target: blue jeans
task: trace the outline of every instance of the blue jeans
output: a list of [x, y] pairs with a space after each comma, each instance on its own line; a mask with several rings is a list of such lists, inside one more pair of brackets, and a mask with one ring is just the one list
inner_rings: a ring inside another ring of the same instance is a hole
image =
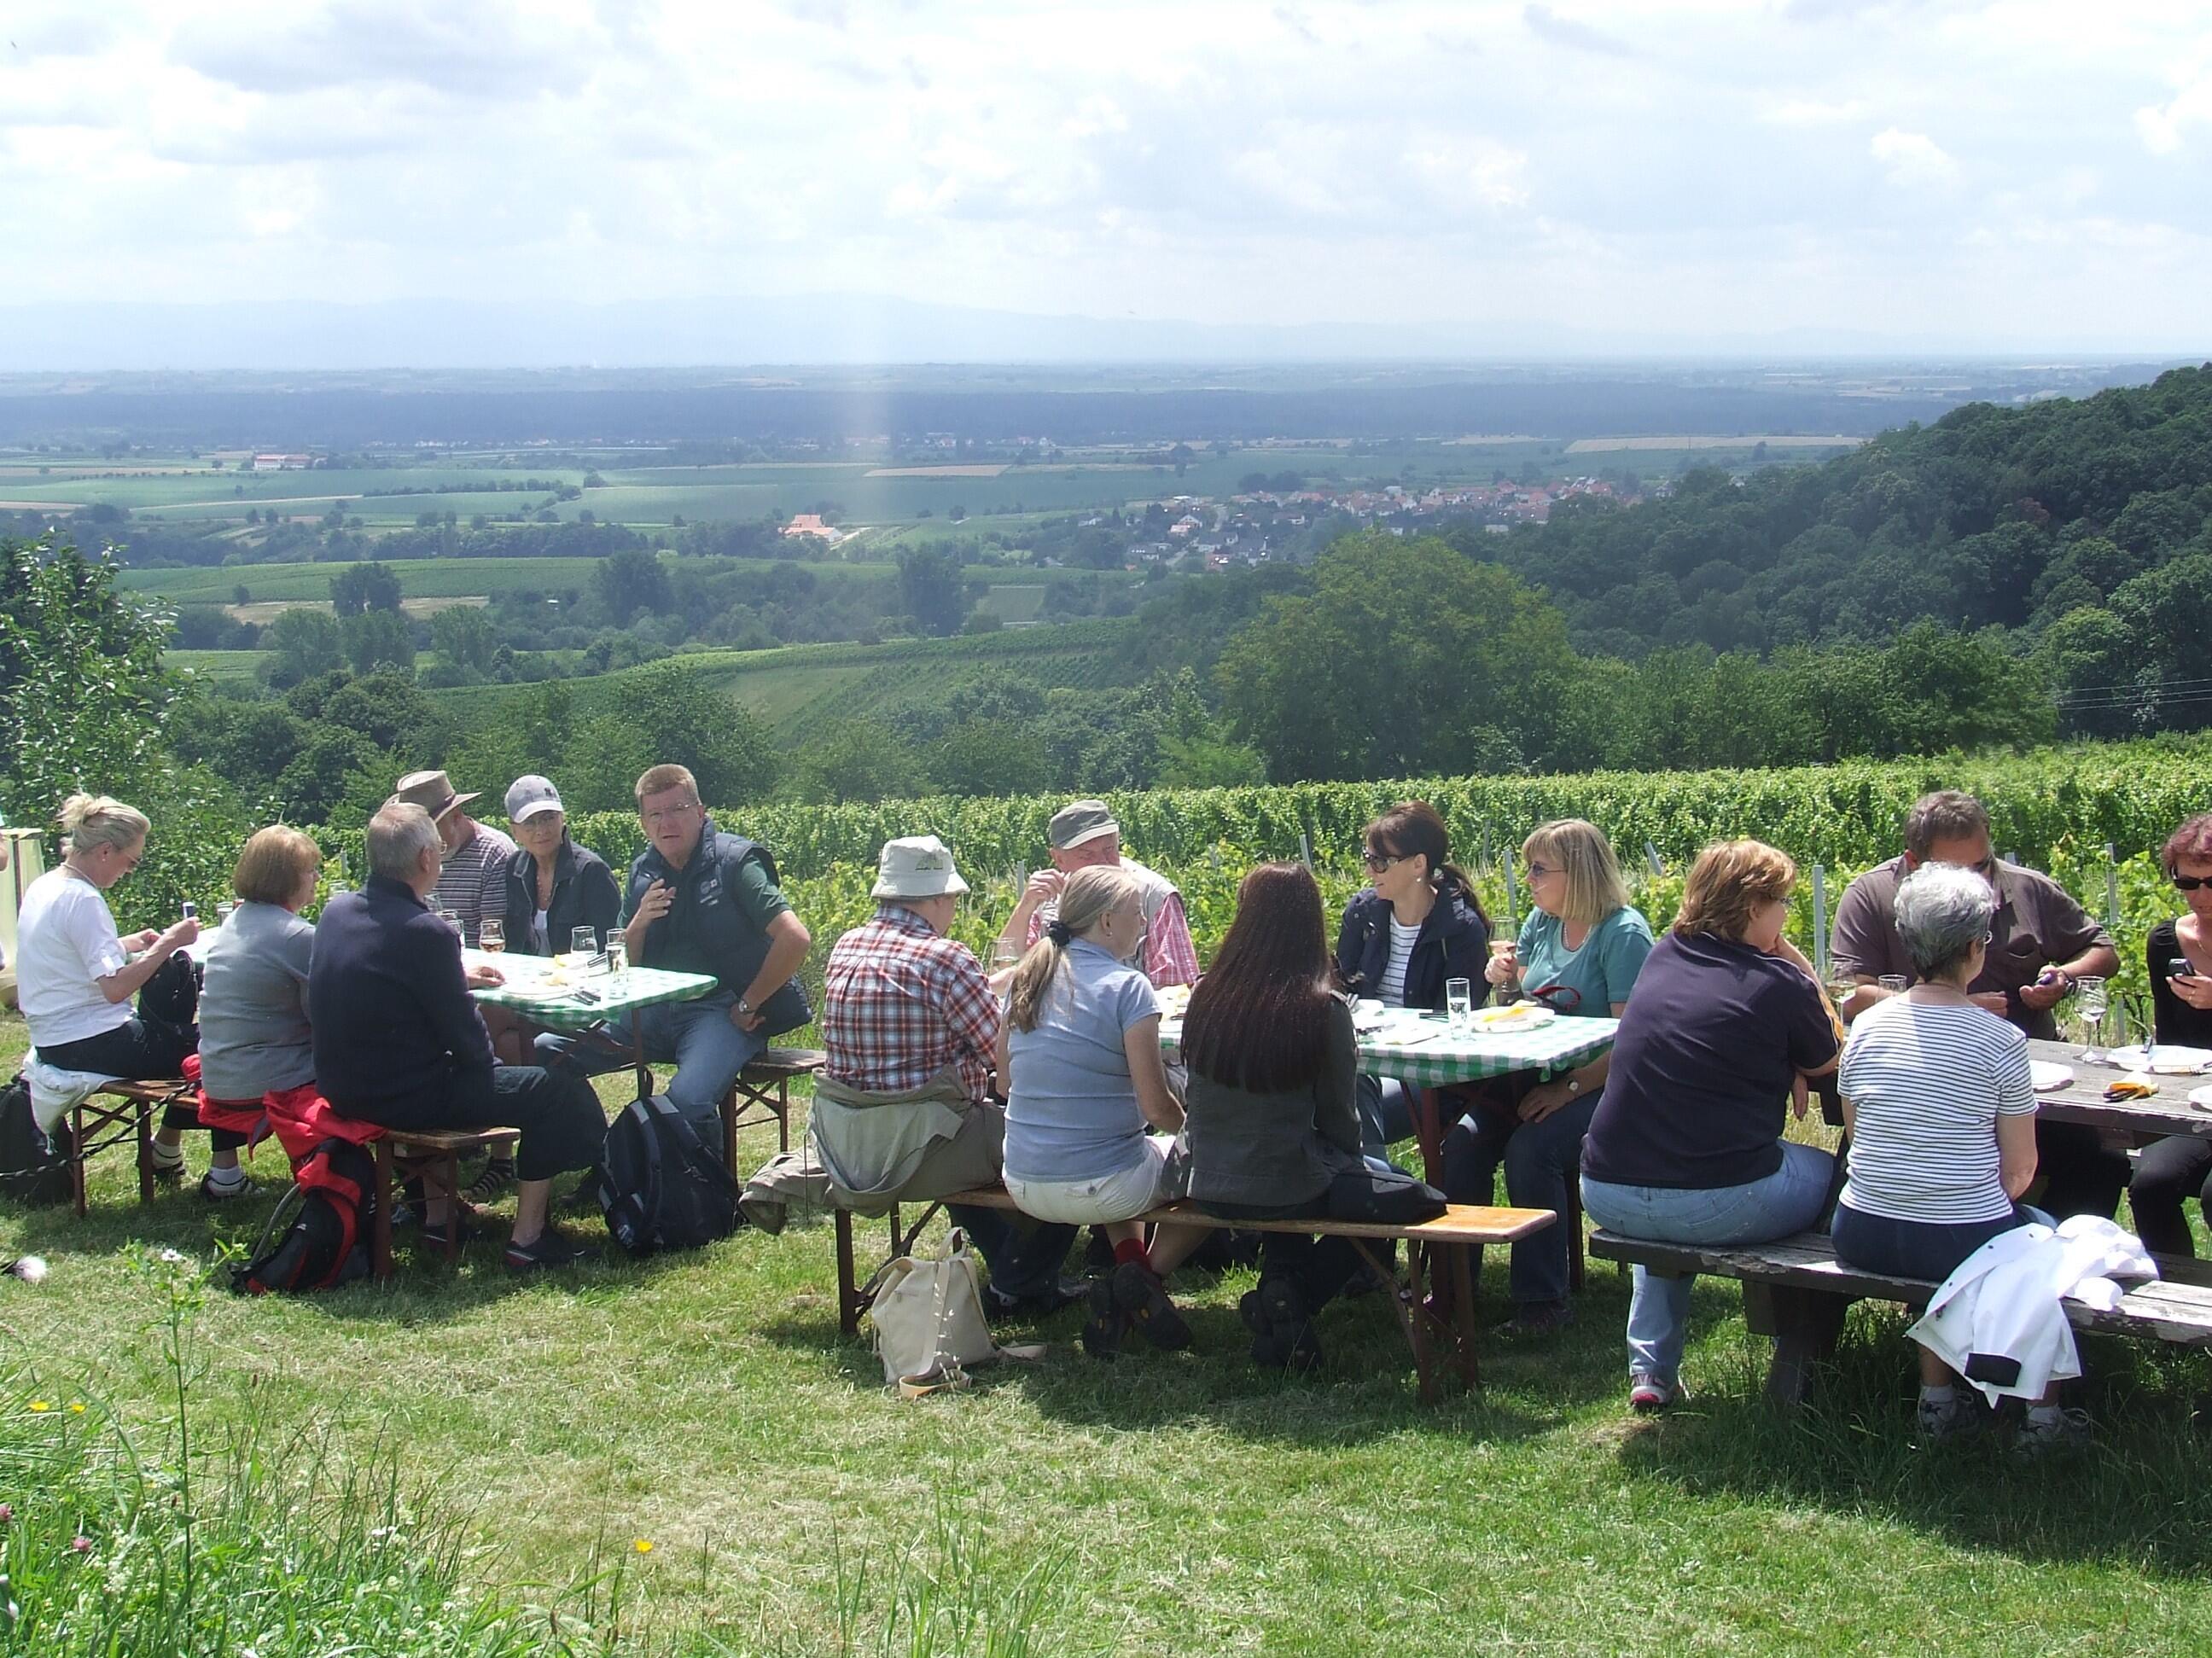
[[[769, 1045], [764, 1033], [742, 1031], [730, 1020], [736, 993], [723, 991], [691, 1001], [659, 1004], [631, 1011], [616, 1027], [626, 1042], [638, 1031], [647, 1061], [675, 1064], [677, 1070], [665, 1091], [670, 1102], [710, 1146], [720, 1147], [719, 1104], [742, 1069]], [[554, 1033], [543, 1033], [535, 1039], [534, 1052], [538, 1064], [596, 1075], [620, 1069], [629, 1064], [628, 1055]]]
[[[1774, 1241], [1814, 1226], [1825, 1208], [1836, 1168], [1833, 1156], [1820, 1149], [1784, 1140], [1780, 1169], [1764, 1179], [1740, 1186], [1702, 1190], [1617, 1185], [1583, 1176], [1581, 1187], [1585, 1211], [1600, 1226], [1628, 1236], [1688, 1244], [1711, 1245]], [[1641, 1265], [1635, 1267], [1627, 1337], [1632, 1376], [1648, 1375], [1671, 1387], [1679, 1376], [1693, 1277], [1655, 1278]]]
[[1355, 1094], [1361, 1125], [1362, 1154], [1370, 1167], [1380, 1171], [1395, 1169], [1388, 1155], [1390, 1145], [1414, 1135], [1411, 1095], [1401, 1080], [1360, 1073], [1357, 1078]]
[[[1596, 1108], [1600, 1090], [1589, 1090], [1538, 1122], [1525, 1122], [1499, 1097], [1480, 1100], [1444, 1135], [1442, 1148], [1443, 1191], [1454, 1203], [1492, 1204], [1498, 1172], [1503, 1167], [1508, 1201], [1514, 1206], [1551, 1210], [1564, 1216], [1570, 1180], [1577, 1177], [1583, 1139]], [[1520, 1306], [1565, 1302], [1569, 1290], [1569, 1236], [1564, 1219], [1510, 1246], [1510, 1296]]]
[[1038, 1223], [1022, 1214], [960, 1205], [947, 1205], [945, 1212], [951, 1222], [962, 1227], [989, 1269], [988, 1297], [1001, 1303], [1045, 1297], [1056, 1290], [1060, 1269], [1079, 1232], [1075, 1226]]

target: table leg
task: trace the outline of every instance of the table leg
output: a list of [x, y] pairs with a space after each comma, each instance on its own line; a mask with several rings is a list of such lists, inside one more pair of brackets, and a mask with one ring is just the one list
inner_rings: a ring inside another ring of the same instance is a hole
[[1440, 1112], [1437, 1090], [1430, 1088], [1411, 1088], [1409, 1084], [1413, 1117], [1424, 1167], [1424, 1181], [1441, 1190], [1443, 1182]]

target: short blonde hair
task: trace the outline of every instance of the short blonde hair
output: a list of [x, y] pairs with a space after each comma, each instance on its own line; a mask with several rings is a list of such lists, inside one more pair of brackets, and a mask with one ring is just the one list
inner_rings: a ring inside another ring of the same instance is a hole
[[1523, 841], [1522, 856], [1531, 862], [1542, 859], [1561, 872], [1564, 890], [1558, 913], [1563, 921], [1594, 926], [1630, 902], [1630, 896], [1619, 862], [1607, 838], [1589, 821], [1566, 818], [1541, 824]]
[[66, 799], [58, 817], [58, 825], [69, 841], [70, 851], [87, 855], [104, 847], [122, 850], [139, 843], [149, 831], [149, 819], [136, 808], [112, 798], [78, 793]]
[[234, 893], [242, 901], [283, 906], [289, 903], [304, 881], [319, 869], [322, 855], [317, 843], [302, 831], [287, 825], [270, 825], [255, 832], [246, 843], [233, 871], [232, 884]]
[[1796, 884], [1797, 867], [1789, 854], [1751, 838], [1709, 844], [1698, 855], [1687, 876], [1681, 908], [1671, 930], [1679, 935], [1704, 934], [1742, 940], [1757, 910], [1766, 904], [1788, 901]]
[[641, 809], [644, 800], [650, 796], [668, 792], [680, 787], [688, 791], [696, 803], [698, 798], [698, 789], [694, 775], [687, 767], [675, 763], [661, 763], [649, 768], [638, 778], [635, 790], [635, 799]]

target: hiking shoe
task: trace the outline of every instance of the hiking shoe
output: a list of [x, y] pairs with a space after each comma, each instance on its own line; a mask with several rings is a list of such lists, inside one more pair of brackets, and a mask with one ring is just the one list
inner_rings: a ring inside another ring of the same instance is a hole
[[1118, 1356], [1128, 1319], [1117, 1303], [1110, 1278], [1092, 1280], [1086, 1292], [1090, 1314], [1079, 1336], [1084, 1350], [1095, 1359], [1109, 1362]]
[[519, 1245], [510, 1240], [504, 1253], [504, 1263], [509, 1270], [520, 1272], [558, 1269], [570, 1266], [592, 1254], [587, 1247], [572, 1242], [549, 1226], [529, 1246]]
[[1261, 1309], [1267, 1321], [1273, 1345], [1283, 1353], [1283, 1367], [1299, 1373], [1317, 1368], [1322, 1359], [1321, 1345], [1312, 1326], [1312, 1316], [1300, 1284], [1286, 1276], [1264, 1279], [1258, 1291]]
[[1656, 1413], [1687, 1400], [1690, 1392], [1677, 1380], [1669, 1383], [1650, 1373], [1638, 1372], [1632, 1375], [1629, 1399], [1631, 1409], [1638, 1413]]
[[1158, 1351], [1179, 1351], [1189, 1347], [1193, 1337], [1190, 1327], [1165, 1291], [1159, 1277], [1136, 1261], [1125, 1261], [1115, 1268], [1110, 1281], [1114, 1300], [1133, 1327]]
[[251, 1194], [254, 1189], [252, 1181], [242, 1175], [235, 1181], [226, 1184], [217, 1182], [211, 1171], [199, 1184], [199, 1193], [204, 1199], [212, 1202], [227, 1201]]
[[1548, 1335], [1573, 1324], [1575, 1315], [1571, 1303], [1563, 1300], [1555, 1302], [1522, 1303], [1513, 1316], [1494, 1327], [1493, 1334], [1506, 1340], [1530, 1339]]
[[1931, 1443], [1960, 1437], [1979, 1426], [1979, 1417], [1971, 1400], [1964, 1393], [1956, 1393], [1948, 1400], [1930, 1400], [1923, 1397], [1917, 1403], [1916, 1417], [1916, 1436], [1922, 1443]]
[[2041, 1420], [2032, 1408], [2020, 1425], [2011, 1448], [2016, 1455], [2035, 1457], [2058, 1448], [2086, 1444], [2091, 1436], [2092, 1420], [2085, 1410], [2068, 1406]]
[[1090, 1286], [1080, 1281], [1060, 1278], [1048, 1290], [1022, 1297], [1010, 1296], [987, 1284], [982, 1297], [986, 1321], [989, 1324], [1035, 1321], [1048, 1318], [1066, 1307], [1086, 1298]]
[[1280, 1370], [1286, 1366], [1290, 1356], [1288, 1348], [1278, 1340], [1274, 1330], [1267, 1315], [1259, 1290], [1254, 1289], [1239, 1298], [1238, 1308], [1239, 1317], [1254, 1336], [1249, 1355], [1255, 1366], [1264, 1369]]
[[514, 1163], [511, 1158], [488, 1157], [481, 1170], [463, 1194], [474, 1203], [484, 1203], [495, 1200], [513, 1187], [515, 1178]]

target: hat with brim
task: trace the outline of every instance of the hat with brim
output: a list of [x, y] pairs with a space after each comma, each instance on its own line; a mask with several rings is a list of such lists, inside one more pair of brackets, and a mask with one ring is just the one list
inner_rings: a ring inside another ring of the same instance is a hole
[[951, 853], [938, 836], [928, 835], [896, 839], [885, 842], [879, 857], [879, 875], [870, 896], [877, 899], [919, 899], [968, 893], [969, 887], [956, 870]]
[[448, 812], [481, 798], [479, 793], [456, 793], [445, 770], [416, 771], [400, 778], [392, 799], [422, 807], [434, 820], [441, 819]]
[[1108, 835], [1119, 835], [1120, 829], [1108, 805], [1101, 800], [1086, 799], [1072, 803], [1054, 815], [1048, 823], [1048, 840], [1053, 849], [1065, 851]]

